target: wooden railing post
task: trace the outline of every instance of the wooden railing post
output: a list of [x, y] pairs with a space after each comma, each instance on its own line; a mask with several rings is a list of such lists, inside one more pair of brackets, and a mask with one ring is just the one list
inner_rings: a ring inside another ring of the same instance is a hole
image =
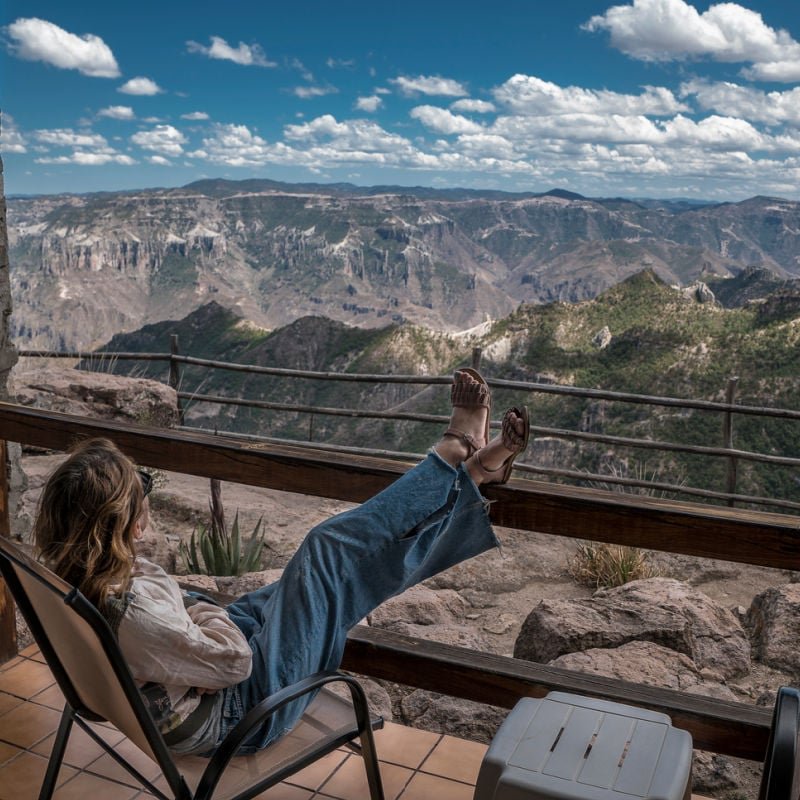
[[[729, 456], [727, 460], [726, 473], [726, 480], [725, 491], [729, 494], [736, 494], [738, 459], [734, 456]], [[731, 410], [727, 410], [724, 415], [723, 428], [723, 447], [730, 450], [733, 446], [733, 414]], [[726, 390], [726, 398], [725, 402], [730, 405], [734, 403], [739, 376], [729, 378]], [[730, 497], [726, 503], [733, 508], [735, 501]]]
[[[0, 663], [3, 663], [17, 655], [15, 608], [10, 592], [4, 581], [0, 577]], [[9, 510], [7, 445], [5, 440], [0, 439], [0, 536], [10, 538], [10, 521]]]
[[[170, 339], [170, 356], [169, 384], [176, 392], [180, 392], [181, 376], [180, 363], [174, 359], [174, 356], [179, 355], [179, 338], [178, 334], [171, 334]], [[182, 427], [184, 424], [184, 410], [181, 398], [177, 397], [177, 404], [179, 423]]]
[[482, 348], [478, 347], [473, 347], [472, 354], [472, 368], [479, 371], [482, 357]]

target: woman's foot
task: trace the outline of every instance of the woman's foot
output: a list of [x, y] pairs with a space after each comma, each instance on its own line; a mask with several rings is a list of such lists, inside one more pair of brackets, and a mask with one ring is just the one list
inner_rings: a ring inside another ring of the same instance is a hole
[[453, 407], [449, 427], [441, 439], [434, 447], [437, 453], [452, 466], [456, 467], [480, 449], [486, 446], [489, 430], [489, 418], [491, 406], [491, 391], [479, 372], [473, 369], [466, 368], [456, 371], [451, 392], [451, 400]]
[[523, 406], [522, 408], [513, 407], [506, 411], [503, 418], [501, 433], [490, 441], [488, 445], [471, 456], [465, 463], [465, 467], [476, 485], [487, 483], [506, 483], [509, 479], [514, 461], [518, 455], [524, 452], [527, 446], [530, 426], [527, 408]]

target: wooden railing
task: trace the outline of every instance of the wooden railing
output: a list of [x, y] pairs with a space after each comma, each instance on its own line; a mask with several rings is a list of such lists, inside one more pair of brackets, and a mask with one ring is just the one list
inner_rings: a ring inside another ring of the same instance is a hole
[[[534, 437], [549, 437], [588, 444], [602, 444], [620, 448], [687, 454], [725, 460], [724, 484], [720, 490], [677, 484], [644, 477], [602, 474], [519, 462], [514, 467], [520, 472], [579, 483], [618, 487], [624, 491], [643, 489], [652, 492], [742, 506], [760, 506], [800, 513], [800, 502], [784, 498], [744, 494], [736, 491], [740, 463], [765, 464], [791, 469], [800, 468], [800, 458], [741, 450], [734, 447], [734, 415], [800, 421], [800, 410], [747, 405], [735, 403], [738, 378], [730, 378], [725, 389], [725, 402], [657, 396], [536, 382], [489, 379], [490, 387], [524, 392], [721, 414], [721, 446], [688, 444], [533, 425], [530, 431]], [[56, 352], [37, 350], [19, 350], [20, 357], [80, 359], [89, 363], [112, 361], [164, 362], [169, 364], [168, 382], [177, 391], [180, 419], [183, 424], [186, 403], [207, 403], [245, 407], [273, 411], [309, 414], [309, 432], [315, 415], [432, 423], [440, 425], [448, 421], [445, 416], [358, 408], [334, 408], [201, 393], [182, 389], [182, 367], [189, 366], [292, 379], [429, 386], [450, 384], [450, 376], [363, 374], [301, 370], [203, 359], [179, 354], [178, 335], [171, 335], [169, 353], [103, 352]], [[480, 364], [480, 351], [477, 347], [473, 353], [473, 365]], [[369, 450], [352, 448], [350, 452], [368, 454]], [[413, 453], [399, 453], [400, 458], [414, 457]], [[275, 441], [253, 435], [252, 440]]]
[[[763, 759], [770, 722], [767, 709], [618, 681], [357, 626], [350, 636], [343, 666], [359, 673], [508, 708], [522, 696], [540, 696], [555, 688], [663, 711], [691, 733], [697, 748], [757, 760]], [[677, 502], [525, 480], [513, 480], [506, 486], [486, 487], [493, 523], [547, 534], [597, 540], [784, 569], [800, 570], [800, 519], [786, 515]], [[109, 436], [138, 463], [162, 469], [286, 491], [361, 503], [396, 479], [409, 465], [395, 460], [309, 449], [285, 444], [249, 443], [211, 435], [171, 431], [115, 422], [106, 422], [0, 403], [0, 439], [65, 451], [76, 439], [91, 436]]]

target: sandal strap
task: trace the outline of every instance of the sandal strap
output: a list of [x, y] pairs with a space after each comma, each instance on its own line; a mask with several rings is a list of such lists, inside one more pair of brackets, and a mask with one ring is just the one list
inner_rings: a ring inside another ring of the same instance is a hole
[[503, 446], [507, 449], [515, 453], [519, 453], [523, 451], [527, 445], [528, 436], [524, 434], [520, 435], [516, 430], [512, 423], [512, 414], [521, 419], [523, 415], [519, 408], [513, 407], [507, 410], [503, 416], [501, 429]]
[[472, 434], [453, 428], [449, 428], [444, 432], [443, 436], [452, 436], [462, 441], [467, 448], [468, 452], [467, 458], [479, 450], [481, 446]]
[[489, 387], [486, 383], [466, 383], [461, 381], [457, 381], [451, 385], [451, 406], [458, 407], [476, 408], [480, 407], [491, 408], [491, 391]]

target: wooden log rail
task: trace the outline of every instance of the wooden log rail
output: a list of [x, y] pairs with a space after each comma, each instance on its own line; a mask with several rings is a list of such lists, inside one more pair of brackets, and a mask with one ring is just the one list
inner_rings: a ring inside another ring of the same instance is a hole
[[[496, 524], [548, 534], [595, 540], [793, 570], [800, 570], [800, 519], [779, 514], [715, 507], [516, 479], [502, 487], [487, 487], [492, 519]], [[569, 672], [531, 663], [358, 628], [350, 639], [345, 665], [359, 672], [487, 703], [510, 707], [521, 695], [541, 695], [553, 687], [660, 709], [689, 731], [699, 746], [716, 752], [756, 759], [763, 756], [770, 716], [763, 709]], [[65, 451], [78, 439], [91, 436], [109, 436], [138, 463], [162, 469], [286, 491], [355, 502], [365, 501], [401, 475], [410, 465], [384, 459], [269, 443], [254, 444], [207, 434], [176, 432], [117, 422], [107, 422], [0, 403], [0, 439]]]
[[667, 714], [675, 725], [691, 732], [695, 748], [757, 761], [763, 761], [771, 723], [771, 709], [709, 698], [679, 691], [641, 685], [468, 649], [410, 637], [375, 628], [357, 626], [349, 635], [342, 667], [353, 672], [495, 706], [510, 708], [523, 696], [541, 697], [553, 689], [633, 705]]
[[[800, 466], [800, 459], [770, 454], [748, 452], [733, 448], [733, 414], [800, 421], [800, 410], [741, 405], [734, 402], [737, 378], [731, 378], [728, 383], [725, 402], [685, 399], [526, 381], [512, 381], [492, 378], [487, 381], [491, 387], [580, 398], [723, 413], [723, 447], [717, 447], [675, 443], [545, 427], [532, 427], [531, 432], [538, 436], [552, 436], [568, 440], [666, 452], [675, 452], [726, 458], [725, 491], [720, 491], [618, 476], [522, 464], [516, 464], [517, 470], [557, 478], [565, 478], [583, 483], [593, 481], [605, 486], [612, 485], [641, 487], [679, 497], [722, 500], [732, 507], [736, 504], [758, 505], [780, 510], [799, 510], [800, 503], [784, 499], [745, 495], [736, 492], [736, 477], [739, 463], [745, 461], [792, 467]], [[344, 408], [331, 408], [206, 394], [182, 390], [182, 365], [293, 379], [389, 384], [446, 385], [452, 381], [448, 376], [366, 374], [303, 370], [219, 361], [180, 355], [177, 333], [170, 336], [171, 353], [97, 352], [55, 352], [40, 350], [19, 350], [20, 357], [79, 359], [84, 362], [133, 360], [146, 362], [165, 361], [169, 364], [169, 383], [177, 392], [179, 417], [182, 426], [185, 418], [184, 402], [226, 405], [309, 414], [309, 441], [312, 436], [315, 415], [431, 422], [440, 422], [436, 415]], [[480, 348], [473, 348], [473, 367], [479, 368], [481, 356]]]

